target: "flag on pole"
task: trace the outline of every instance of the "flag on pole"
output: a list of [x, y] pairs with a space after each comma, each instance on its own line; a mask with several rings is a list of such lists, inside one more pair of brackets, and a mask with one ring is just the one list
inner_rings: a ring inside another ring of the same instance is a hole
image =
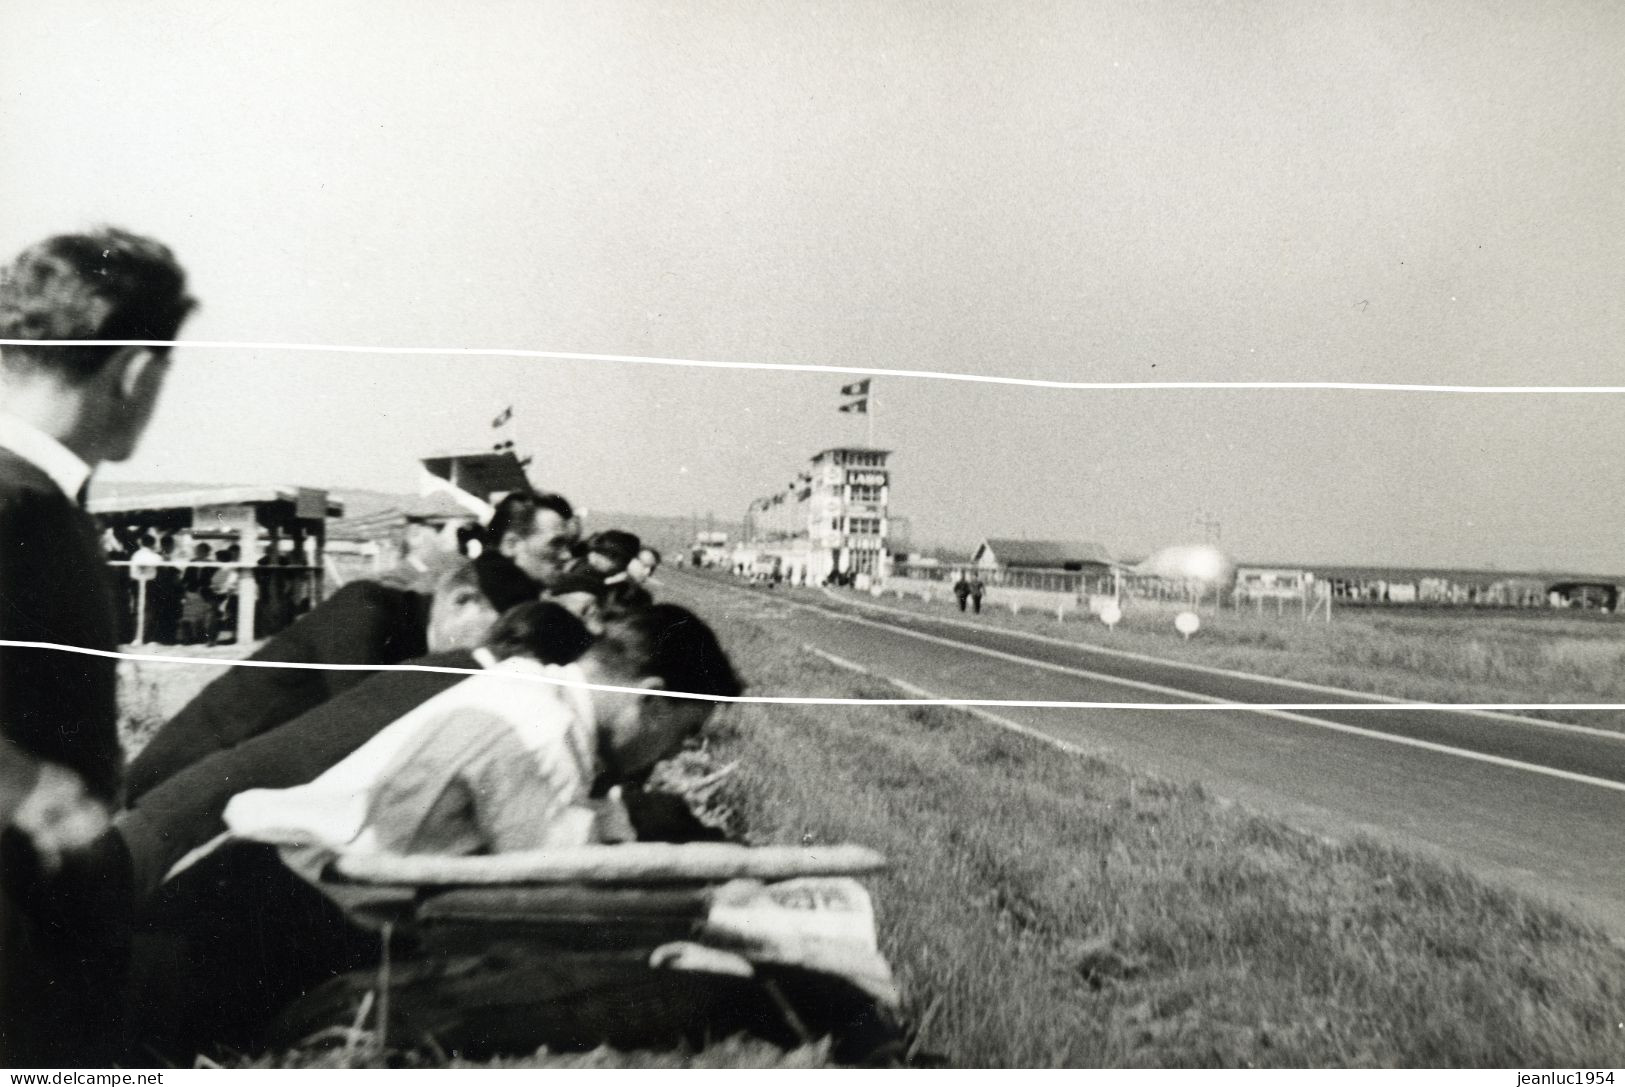
[[492, 420], [492, 429], [500, 428], [510, 422], [513, 417], [513, 408], [510, 404], [496, 417]]
[[841, 405], [839, 411], [843, 413], [851, 412], [861, 414], [867, 414], [867, 398], [863, 398]]
[[846, 396], [866, 396], [869, 391], [871, 379], [863, 379], [863, 380], [842, 386], [841, 391], [841, 395]]

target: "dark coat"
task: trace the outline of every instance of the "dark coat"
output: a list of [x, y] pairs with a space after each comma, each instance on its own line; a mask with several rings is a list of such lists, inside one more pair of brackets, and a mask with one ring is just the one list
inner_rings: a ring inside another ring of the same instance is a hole
[[[232, 796], [247, 789], [292, 787], [312, 781], [394, 721], [464, 679], [466, 675], [437, 672], [393, 671], [376, 673], [342, 673], [356, 676], [362, 681], [294, 718], [232, 747], [205, 755], [148, 790], [118, 819], [117, 828], [129, 850], [138, 895], [144, 897], [179, 859], [224, 831], [223, 811]], [[416, 659], [413, 664], [475, 670], [480, 666], [468, 651], [454, 651]], [[233, 674], [268, 670], [233, 669]]]
[[[359, 685], [373, 673], [363, 670], [334, 671], [315, 669], [231, 667], [209, 684], [155, 734], [128, 769], [128, 791], [132, 802], [199, 760], [264, 733]], [[269, 639], [249, 660], [316, 664], [391, 665], [424, 655], [430, 599], [420, 594], [367, 581], [351, 582], [285, 630]]]
[[[120, 896], [103, 894], [102, 870], [92, 865], [84, 881], [45, 880], [22, 833], [9, 829], [0, 841], [0, 1065], [15, 1067], [107, 1064], [120, 1030], [118, 992], [128, 941], [127, 912], [120, 908]], [[93, 521], [42, 470], [8, 450], [0, 449], [0, 639], [49, 643], [106, 651], [117, 650], [118, 622], [114, 588]], [[76, 770], [92, 794], [111, 805], [117, 803], [122, 757], [117, 731], [116, 660], [59, 650], [0, 647], [0, 756], [11, 749]]]
[[[114, 589], [94, 522], [39, 469], [6, 449], [0, 449], [0, 639], [45, 642], [105, 651], [118, 649], [118, 613]], [[94, 794], [112, 804], [118, 796], [122, 759], [117, 730], [116, 660], [49, 649], [0, 648], [0, 735], [26, 752], [78, 771]]]

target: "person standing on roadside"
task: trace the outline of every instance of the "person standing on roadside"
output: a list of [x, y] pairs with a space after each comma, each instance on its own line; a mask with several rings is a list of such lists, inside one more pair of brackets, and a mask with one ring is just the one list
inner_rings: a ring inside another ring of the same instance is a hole
[[985, 590], [985, 586], [978, 574], [972, 574], [968, 587], [974, 613], [980, 615], [982, 608], [982, 603]]
[[970, 593], [970, 584], [962, 571], [952, 589], [953, 594], [958, 604], [958, 609], [963, 613], [967, 608], [967, 603]]
[[[0, 645], [0, 1061], [11, 1068], [112, 1064], [121, 1039], [119, 990], [129, 936], [125, 891], [108, 885], [119, 872], [83, 849], [102, 832], [119, 799], [123, 759], [117, 730], [116, 661], [72, 650], [116, 651], [120, 632], [119, 603], [97, 528], [82, 506], [89, 478], [99, 463], [129, 458], [152, 416], [170, 366], [168, 348], [107, 345], [55, 346], [43, 342], [0, 346], [0, 642], [48, 643], [51, 647]], [[0, 273], [0, 338], [18, 340], [172, 340], [196, 303], [186, 292], [185, 273], [165, 245], [122, 230], [107, 227], [90, 233], [52, 237], [24, 251]]]

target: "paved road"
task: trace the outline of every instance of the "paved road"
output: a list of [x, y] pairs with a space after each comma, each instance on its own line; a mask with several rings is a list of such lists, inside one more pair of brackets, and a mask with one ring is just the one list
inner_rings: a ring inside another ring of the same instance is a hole
[[[1314, 832], [1343, 838], [1355, 832], [1452, 861], [1488, 879], [1573, 907], [1625, 938], [1625, 737], [1466, 713], [1426, 710], [1290, 710], [999, 707], [997, 716], [1071, 743], [1131, 769], [1178, 781], [1200, 781], [1215, 792]], [[807, 601], [678, 572], [670, 575], [671, 588], [705, 614], [768, 616], [792, 638], [934, 695], [947, 698], [1130, 703], [1359, 703], [1359, 695], [1311, 691], [1262, 679], [1121, 657], [875, 606], [847, 594]]]

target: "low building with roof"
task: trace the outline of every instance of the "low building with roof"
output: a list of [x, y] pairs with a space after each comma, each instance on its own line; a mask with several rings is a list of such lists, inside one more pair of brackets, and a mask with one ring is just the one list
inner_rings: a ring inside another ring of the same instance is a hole
[[1101, 574], [1109, 572], [1114, 564], [1110, 555], [1102, 545], [1091, 541], [1035, 540], [1008, 538], [985, 538], [972, 555], [971, 564], [983, 570], [1007, 569], [1048, 570]]

